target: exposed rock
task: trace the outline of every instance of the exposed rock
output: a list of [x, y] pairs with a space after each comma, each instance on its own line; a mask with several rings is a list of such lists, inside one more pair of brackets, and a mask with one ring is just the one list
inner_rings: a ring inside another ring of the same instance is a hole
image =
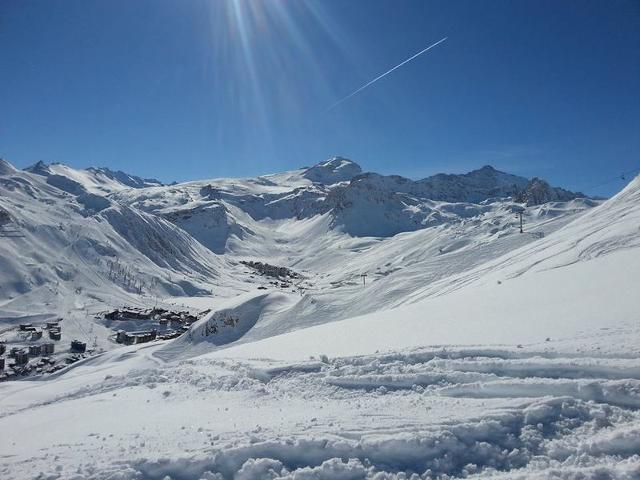
[[534, 176], [529, 182], [523, 191], [516, 194], [516, 200], [520, 203], [525, 203], [529, 206], [538, 205], [545, 203], [556, 201], [569, 201], [578, 198], [584, 198], [587, 196], [580, 192], [573, 192], [557, 187], [552, 187], [544, 180]]

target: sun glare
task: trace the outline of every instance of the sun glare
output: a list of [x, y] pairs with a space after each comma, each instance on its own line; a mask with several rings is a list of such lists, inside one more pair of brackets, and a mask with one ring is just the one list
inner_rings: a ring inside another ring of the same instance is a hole
[[326, 56], [329, 50], [337, 62], [349, 56], [349, 41], [318, 3], [306, 1], [280, 1], [223, 0], [207, 2], [208, 23], [207, 40], [209, 47], [207, 71], [211, 78], [213, 88], [220, 89], [220, 102], [231, 102], [247, 126], [270, 135], [270, 125], [281, 116], [307, 113], [302, 110], [309, 100], [317, 99], [319, 112], [323, 102], [336, 97], [337, 93], [332, 85], [332, 71], [321, 66], [318, 56]]

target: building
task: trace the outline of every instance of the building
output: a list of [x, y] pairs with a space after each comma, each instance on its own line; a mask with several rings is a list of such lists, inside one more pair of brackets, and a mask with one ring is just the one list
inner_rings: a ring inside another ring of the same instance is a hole
[[151, 330], [151, 331], [140, 334], [137, 335], [137, 342], [135, 343], [146, 343], [156, 339], [157, 335], [157, 331], [155, 330]]
[[30, 345], [28, 348], [28, 355], [32, 357], [40, 356], [42, 350], [41, 345]]
[[136, 343], [136, 336], [123, 330], [118, 330], [117, 334], [116, 335], [116, 341], [117, 343], [121, 343], [127, 345], [131, 345], [135, 343]]
[[47, 329], [59, 329], [60, 327], [59, 322], [57, 321], [53, 322], [47, 322], [46, 325]]
[[15, 364], [16, 366], [21, 365], [26, 365], [28, 362], [28, 355], [26, 351], [22, 350], [19, 350], [15, 352]]
[[0, 370], [4, 370], [5, 366], [5, 359], [2, 357], [0, 357]]
[[0, 343], [0, 355], [3, 355], [6, 351], [6, 345], [4, 343]]
[[30, 323], [22, 323], [24, 324], [20, 324], [19, 327], [20, 331], [31, 331], [35, 330], [35, 327]]
[[41, 354], [44, 356], [53, 354], [55, 349], [55, 344], [53, 343], [45, 343], [41, 345]]
[[58, 341], [61, 340], [61, 333], [59, 329], [52, 329], [47, 333], [49, 333], [49, 337], [50, 339]]
[[82, 353], [86, 352], [86, 343], [78, 340], [73, 340], [71, 343], [71, 351], [77, 353]]
[[43, 334], [42, 330], [38, 329], [33, 329], [35, 330], [31, 331], [31, 340], [34, 341], [42, 338], [42, 334]]

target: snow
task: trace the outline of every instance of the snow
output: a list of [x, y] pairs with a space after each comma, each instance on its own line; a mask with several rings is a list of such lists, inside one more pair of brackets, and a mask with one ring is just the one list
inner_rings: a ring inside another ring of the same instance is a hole
[[[624, 380], [609, 380], [596, 374], [587, 379], [563, 375], [563, 365], [574, 363], [615, 369], [626, 361], [607, 358], [542, 358], [528, 349], [471, 349], [453, 348], [333, 359], [292, 364], [258, 361], [218, 360], [200, 357], [178, 363], [154, 364], [148, 348], [134, 356], [106, 359], [93, 366], [88, 362], [69, 371], [51, 385], [30, 381], [26, 387], [2, 390], [5, 412], [0, 423], [9, 433], [7, 455], [15, 455], [4, 472], [18, 476], [60, 467], [60, 478], [109, 478], [117, 473], [123, 478], [206, 478], [206, 471], [228, 478], [274, 470], [274, 478], [320, 478], [311, 475], [354, 474], [358, 478], [403, 472], [436, 475], [492, 477], [494, 473], [509, 472], [510, 478], [549, 474], [556, 469], [586, 473], [595, 467], [617, 478], [614, 473], [625, 469], [632, 479], [640, 467], [634, 434], [640, 426], [637, 410], [640, 388], [637, 370]], [[525, 365], [536, 361], [538, 373], [522, 378], [512, 376], [504, 365]], [[478, 366], [479, 374], [457, 369], [466, 365]], [[74, 426], [74, 418], [83, 418], [82, 429]], [[38, 428], [46, 420], [47, 430]], [[34, 403], [25, 405], [24, 396]]]
[[[51, 375], [0, 383], [0, 477], [10, 479], [244, 479], [559, 478], [563, 479], [640, 478], [640, 325], [636, 299], [640, 274], [640, 177], [607, 202], [578, 198], [527, 206], [501, 196], [528, 182], [487, 167], [462, 176], [436, 176], [422, 182], [363, 173], [355, 163], [337, 156], [313, 167], [255, 178], [211, 180], [168, 186], [154, 184], [135, 189], [124, 177], [96, 169], [78, 171], [62, 165], [39, 165], [24, 173], [0, 162], [0, 231], [0, 338], [17, 342], [15, 324], [28, 320], [37, 323], [61, 316], [66, 340], [77, 338], [97, 342], [96, 353]], [[176, 340], [121, 347], [110, 339], [115, 327], [100, 318], [100, 312], [121, 306], [163, 307], [194, 311], [211, 310]], [[252, 260], [286, 267], [300, 275], [290, 280], [264, 277], [241, 262]], [[514, 211], [524, 210], [525, 233], [519, 234]]]
[[[313, 355], [326, 354], [331, 356], [355, 354], [367, 354], [382, 350], [429, 345], [531, 344], [543, 342], [547, 337], [562, 338], [577, 336], [583, 333], [608, 332], [612, 329], [633, 334], [638, 334], [638, 312], [634, 298], [638, 287], [636, 279], [640, 276], [640, 258], [637, 251], [619, 253], [605, 259], [596, 259], [584, 264], [568, 266], [558, 271], [545, 271], [519, 278], [503, 279], [502, 283], [462, 288], [447, 295], [442, 295], [410, 305], [292, 332], [220, 351], [216, 355], [265, 357], [291, 360]], [[611, 289], [611, 277], [619, 277], [620, 283]]]
[[355, 163], [347, 159], [340, 157], [334, 157], [326, 161], [318, 164], [305, 170], [302, 176], [311, 180], [316, 183], [333, 184], [352, 180], [355, 176], [359, 175], [362, 171], [361, 167]]

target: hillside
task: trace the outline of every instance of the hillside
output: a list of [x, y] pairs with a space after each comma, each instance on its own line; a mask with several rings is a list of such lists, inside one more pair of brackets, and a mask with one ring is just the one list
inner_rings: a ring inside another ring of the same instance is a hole
[[[224, 258], [268, 257], [271, 261], [290, 259], [290, 270], [246, 260], [235, 273], [261, 279], [259, 272], [281, 275], [277, 283], [303, 275], [317, 285], [300, 295], [275, 286], [210, 301], [217, 306], [176, 340], [128, 346], [82, 360], [46, 380], [0, 383], [0, 428], [10, 434], [0, 470], [6, 478], [25, 478], [36, 472], [54, 472], [52, 479], [212, 479], [235, 478], [303, 479], [344, 478], [590, 479], [611, 478], [631, 480], [640, 477], [640, 379], [638, 314], [634, 302], [640, 271], [639, 253], [640, 181], [638, 177], [623, 191], [603, 204], [581, 199], [526, 208], [525, 234], [517, 232], [511, 199], [464, 205], [431, 201], [445, 218], [440, 225], [384, 238], [354, 237], [332, 228], [332, 216], [323, 213], [312, 219], [256, 220], [236, 208], [235, 217], [252, 233], [230, 243]], [[359, 272], [370, 271], [366, 286], [360, 283]], [[370, 270], [384, 260], [384, 272]], [[341, 285], [333, 286], [333, 280], [348, 275]], [[240, 188], [252, 188], [253, 182], [245, 180]]]
[[[640, 322], [634, 301], [640, 275], [640, 176], [611, 200], [563, 199], [564, 191], [543, 189], [554, 200], [540, 204], [521, 194], [540, 180], [517, 180], [486, 168], [456, 178], [440, 177], [438, 183], [452, 181], [455, 201], [422, 197], [435, 184], [363, 173], [350, 162], [333, 159], [310, 168], [252, 179], [223, 179], [166, 186], [111, 189], [108, 193], [68, 187], [68, 182], [0, 164], [2, 257], [3, 326], [64, 315], [63, 332], [99, 337], [98, 350], [52, 374], [0, 383], [0, 429], [8, 434], [0, 464], [2, 478], [109, 479], [458, 479], [635, 479], [640, 477]], [[205, 312], [178, 338], [124, 346], [115, 343], [115, 330], [136, 330], [150, 320], [108, 320], [98, 313], [112, 307], [175, 307]], [[109, 204], [91, 209], [81, 199], [90, 192]], [[18, 343], [20, 336], [11, 329], [3, 338]], [[523, 212], [524, 232], [520, 233], [516, 212]], [[119, 258], [118, 273], [108, 261]]]
[[[241, 293], [251, 298], [270, 291], [281, 307], [260, 313], [261, 319], [242, 341], [261, 338], [306, 326], [343, 319], [403, 304], [427, 285], [465, 270], [547, 235], [598, 202], [584, 199], [528, 206], [525, 212], [526, 234], [519, 235], [513, 210], [521, 208], [514, 198], [529, 181], [485, 167], [465, 175], [439, 175], [419, 181], [364, 172], [355, 162], [337, 156], [311, 167], [257, 178], [211, 180], [170, 185], [104, 169], [76, 170], [61, 164], [46, 165], [41, 162], [21, 172], [4, 161], [0, 181], [0, 207], [6, 212], [1, 234], [0, 257], [4, 274], [0, 280], [0, 326], [35, 319], [70, 317], [77, 326], [72, 333], [89, 343], [98, 339], [101, 349], [113, 347], [101, 325], [81, 328], [79, 323], [84, 316], [91, 325], [94, 316], [112, 308], [168, 306], [177, 303], [193, 311], [222, 308]], [[287, 267], [301, 275], [295, 282], [277, 282], [257, 276], [239, 262], [250, 260]]]
[[632, 351], [638, 344], [640, 329], [634, 298], [640, 276], [640, 233], [640, 176], [616, 196], [546, 237], [488, 261], [475, 268], [442, 279], [411, 294], [410, 305], [287, 334], [217, 352], [217, 356], [242, 356], [294, 360], [307, 356], [369, 354], [380, 351], [426, 345], [539, 344], [543, 346], [546, 338], [571, 340], [586, 335], [599, 354], [617, 355]]

